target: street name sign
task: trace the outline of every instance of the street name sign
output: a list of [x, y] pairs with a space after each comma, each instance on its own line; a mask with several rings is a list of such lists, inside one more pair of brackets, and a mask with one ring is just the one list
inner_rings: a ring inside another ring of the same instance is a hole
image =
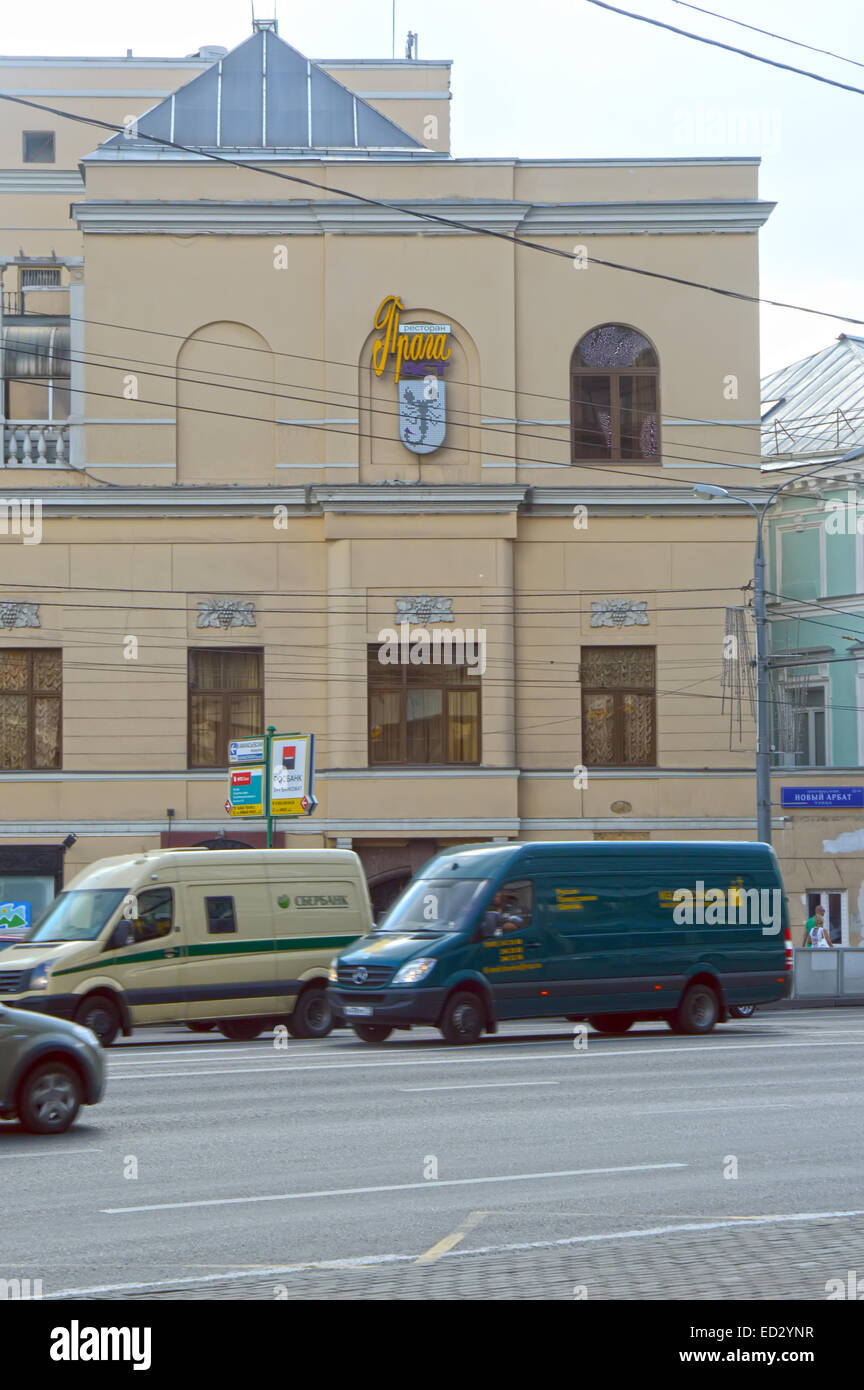
[[806, 786], [802, 787], [781, 787], [781, 805], [785, 808], [803, 807], [814, 809], [841, 809], [849, 807], [858, 808], [864, 807], [864, 787], [837, 787]]

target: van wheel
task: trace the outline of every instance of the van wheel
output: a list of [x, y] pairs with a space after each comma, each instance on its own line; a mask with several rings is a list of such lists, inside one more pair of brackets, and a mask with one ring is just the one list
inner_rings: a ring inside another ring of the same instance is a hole
[[478, 1041], [484, 1029], [485, 1023], [485, 1013], [482, 1003], [474, 994], [467, 992], [453, 994], [447, 1003], [439, 1027], [446, 1041], [452, 1044], [472, 1044]]
[[20, 1121], [24, 1129], [32, 1133], [53, 1134], [65, 1132], [74, 1121], [80, 1108], [82, 1091], [80, 1079], [72, 1067], [61, 1061], [50, 1061], [34, 1069], [26, 1078], [19, 1093], [17, 1108]]
[[756, 1010], [757, 1005], [752, 1004], [747, 1005], [735, 1006], [729, 1007], [729, 1016], [736, 1018], [747, 1018], [752, 1017]]
[[386, 1041], [393, 1031], [391, 1027], [382, 1025], [355, 1023], [351, 1025], [353, 1031], [360, 1040], [367, 1043], [377, 1043]]
[[95, 1033], [103, 1047], [107, 1048], [112, 1044], [120, 1028], [120, 1017], [118, 1008], [110, 998], [104, 995], [94, 994], [85, 999], [77, 1012], [75, 1020], [79, 1025], [88, 1028]]
[[264, 1030], [264, 1022], [258, 1019], [235, 1019], [233, 1020], [221, 1020], [217, 1026], [219, 1030], [226, 1039], [237, 1041], [249, 1041], [257, 1039]]
[[213, 1030], [216, 1026], [214, 1023], [210, 1022], [187, 1021], [185, 1026], [191, 1031], [197, 1033], [202, 1033]]
[[324, 988], [310, 987], [301, 994], [290, 1017], [286, 1021], [288, 1030], [294, 1038], [319, 1038], [328, 1035], [332, 1030], [334, 1022], [333, 1010], [327, 997]]
[[689, 986], [678, 1008], [669, 1018], [669, 1024], [674, 1032], [682, 1034], [705, 1034], [710, 1032], [718, 1021], [719, 1007], [717, 995], [709, 985], [702, 983]]
[[595, 1030], [604, 1034], [612, 1034], [623, 1033], [630, 1029], [635, 1021], [635, 1016], [623, 1015], [600, 1015], [588, 1016], [588, 1021]]

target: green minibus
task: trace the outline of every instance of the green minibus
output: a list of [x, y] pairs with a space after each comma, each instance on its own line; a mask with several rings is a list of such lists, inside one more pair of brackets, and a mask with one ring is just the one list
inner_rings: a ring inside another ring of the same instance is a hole
[[769, 845], [750, 842], [617, 842], [538, 842], [465, 846], [440, 852], [423, 867], [373, 931], [343, 951], [331, 965], [328, 993], [335, 1016], [366, 1042], [384, 1041], [393, 1030], [431, 1024], [451, 1043], [472, 1043], [505, 1020], [550, 1017], [589, 1022], [602, 1033], [624, 1032], [637, 1020], [662, 1019], [676, 1032], [702, 1034], [728, 1018], [732, 1008], [782, 999], [791, 991], [792, 952], [787, 906], [776, 856]]

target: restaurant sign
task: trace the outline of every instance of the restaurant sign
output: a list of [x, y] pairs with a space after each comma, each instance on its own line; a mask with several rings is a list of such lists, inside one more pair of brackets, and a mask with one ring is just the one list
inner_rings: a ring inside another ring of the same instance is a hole
[[451, 325], [444, 323], [400, 323], [399, 316], [404, 307], [398, 296], [392, 295], [383, 300], [376, 313], [374, 327], [380, 332], [372, 347], [372, 365], [376, 375], [381, 377], [392, 358], [399, 403], [399, 428], [401, 441], [410, 450], [419, 454], [430, 453], [442, 445], [446, 432], [446, 384], [444, 378], [444, 365], [451, 356]]

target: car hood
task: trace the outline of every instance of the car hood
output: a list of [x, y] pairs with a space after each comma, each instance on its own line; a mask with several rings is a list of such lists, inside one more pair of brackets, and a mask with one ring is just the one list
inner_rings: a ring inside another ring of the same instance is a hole
[[42, 1034], [49, 1034], [56, 1038], [61, 1037], [68, 1040], [69, 1044], [84, 1043], [91, 1047], [99, 1042], [90, 1030], [71, 1021], [34, 1011], [0, 1005], [0, 1022], [12, 1023], [16, 1033], [31, 1036]]
[[79, 958], [92, 955], [97, 943], [93, 941], [49, 943], [43, 946], [31, 943], [3, 952], [0, 956], [0, 970], [13, 969], [29, 969], [41, 964], [66, 964]]
[[448, 933], [446, 937], [394, 932], [371, 938], [363, 938], [353, 946], [339, 955], [339, 963], [346, 965], [375, 964], [397, 966], [415, 956], [437, 955], [443, 945], [454, 940], [457, 933]]

